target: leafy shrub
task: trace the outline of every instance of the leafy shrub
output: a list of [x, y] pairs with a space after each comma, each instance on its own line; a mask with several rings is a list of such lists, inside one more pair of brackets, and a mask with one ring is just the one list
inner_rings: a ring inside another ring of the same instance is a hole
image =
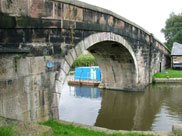
[[74, 62], [72, 66], [72, 68], [74, 68], [84, 66], [88, 66], [92, 65], [97, 66], [98, 65], [94, 56], [90, 54], [83, 54], [85, 55], [80, 55]]

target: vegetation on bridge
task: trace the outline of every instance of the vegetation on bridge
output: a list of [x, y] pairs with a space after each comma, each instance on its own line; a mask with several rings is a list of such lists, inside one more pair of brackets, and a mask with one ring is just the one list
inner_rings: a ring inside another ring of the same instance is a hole
[[98, 65], [94, 56], [90, 54], [82, 54], [84, 55], [80, 55], [74, 62], [72, 66], [72, 70], [73, 69], [76, 67], [86, 66], [93, 65], [95, 66]]
[[55, 136], [64, 136], [62, 135], [67, 136], [154, 136], [152, 135], [148, 135], [132, 133], [126, 134], [118, 133], [108, 134], [104, 132], [99, 132], [80, 127], [77, 127], [71, 124], [65, 124], [57, 121], [51, 120], [48, 121], [44, 123], [40, 123], [43, 125], [45, 125], [51, 127], [53, 131], [54, 135]]
[[165, 29], [164, 27], [161, 31], [164, 33], [165, 37], [165, 38], [167, 42], [165, 43], [167, 47], [171, 50], [173, 45], [173, 41], [174, 42], [182, 43], [182, 13], [181, 13], [177, 15], [175, 13], [171, 13], [169, 19], [166, 20], [166, 24]]

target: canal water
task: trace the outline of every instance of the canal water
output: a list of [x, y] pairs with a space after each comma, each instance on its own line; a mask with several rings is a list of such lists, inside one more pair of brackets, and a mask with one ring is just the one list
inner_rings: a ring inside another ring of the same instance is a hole
[[115, 130], [141, 130], [145, 131], [147, 130], [160, 131], [164, 130], [171, 131], [173, 124], [177, 124], [182, 123], [182, 84], [161, 84], [151, 85], [146, 88], [145, 91], [139, 92], [118, 91], [112, 90], [104, 90], [96, 88], [80, 87], [74, 87], [68, 86], [66, 81], [61, 96], [59, 108], [60, 120], [62, 120], [94, 126], [107, 128]]

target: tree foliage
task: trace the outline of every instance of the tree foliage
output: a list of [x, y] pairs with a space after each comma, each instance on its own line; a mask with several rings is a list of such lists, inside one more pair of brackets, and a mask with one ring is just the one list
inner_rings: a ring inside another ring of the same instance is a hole
[[72, 68], [84, 66], [87, 66], [92, 65], [97, 66], [98, 65], [94, 56], [90, 54], [86, 54], [79, 56], [74, 62], [72, 66]]
[[178, 15], [174, 13], [171, 13], [169, 18], [166, 20], [166, 24], [165, 29], [164, 27], [161, 31], [164, 33], [165, 37], [165, 38], [167, 42], [165, 43], [167, 47], [171, 50], [172, 48], [173, 42], [175, 42], [182, 43], [182, 13], [178, 14]]

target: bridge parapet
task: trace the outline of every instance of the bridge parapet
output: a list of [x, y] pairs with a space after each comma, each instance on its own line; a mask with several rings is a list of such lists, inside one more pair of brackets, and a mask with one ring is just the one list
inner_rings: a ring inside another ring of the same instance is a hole
[[[31, 0], [27, 1], [23, 0], [9, 1], [5, 0], [1, 0], [0, 11], [9, 15], [1, 15], [1, 23], [0, 28], [36, 28], [34, 29], [43, 28], [52, 28], [71, 29], [72, 33], [74, 33], [74, 30], [96, 31], [103, 32], [113, 32], [122, 36], [127, 37], [133, 40], [144, 42], [149, 44], [151, 35], [148, 31], [136, 24], [131, 21], [127, 20], [127, 19], [116, 14], [111, 11], [95, 6], [78, 1], [74, 0]], [[167, 55], [170, 55], [170, 51], [161, 42], [154, 38], [154, 46], [161, 51]], [[26, 37], [24, 41], [26, 43]]]

